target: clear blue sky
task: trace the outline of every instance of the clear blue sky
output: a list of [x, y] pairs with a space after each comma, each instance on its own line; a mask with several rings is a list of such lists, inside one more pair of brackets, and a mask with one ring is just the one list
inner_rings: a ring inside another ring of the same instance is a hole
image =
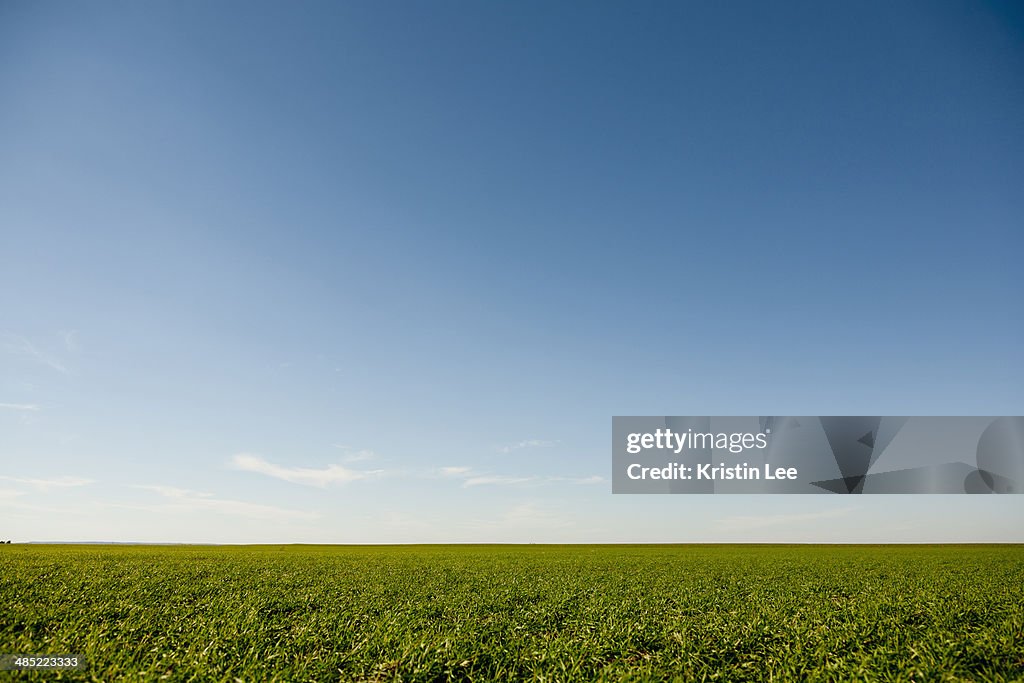
[[611, 496], [611, 415], [1024, 414], [1024, 263], [1024, 9], [1017, 3], [918, 2], [820, 3], [163, 2], [73, 3], [14, 0], [0, 4], [0, 532], [17, 540], [356, 541], [1024, 540], [1024, 497]]

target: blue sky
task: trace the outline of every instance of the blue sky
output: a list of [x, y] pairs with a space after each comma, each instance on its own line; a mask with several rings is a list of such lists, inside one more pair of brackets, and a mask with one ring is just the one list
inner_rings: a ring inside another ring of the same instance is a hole
[[1024, 204], [1024, 12], [1012, 3], [513, 3], [67, 3], [14, 1], [0, 5], [0, 533], [22, 540], [395, 542], [399, 541], [1024, 540], [1024, 497], [612, 496], [609, 478], [611, 415], [1024, 414], [1022, 221]]

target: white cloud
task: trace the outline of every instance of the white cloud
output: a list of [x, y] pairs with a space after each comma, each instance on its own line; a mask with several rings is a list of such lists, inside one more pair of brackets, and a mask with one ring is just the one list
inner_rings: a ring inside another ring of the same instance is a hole
[[530, 439], [528, 440], [524, 440], [517, 443], [499, 448], [499, 451], [506, 454], [518, 450], [530, 448], [544, 448], [551, 447], [559, 443], [557, 440], [548, 440]]
[[443, 467], [439, 470], [442, 477], [463, 479], [463, 488], [484, 485], [513, 485], [530, 483], [535, 484], [569, 483], [586, 485], [602, 483], [607, 480], [597, 475], [579, 478], [570, 477], [497, 475], [484, 473], [475, 473], [470, 467]]
[[0, 403], [0, 409], [19, 411], [37, 411], [41, 408], [36, 404], [8, 403]]
[[0, 489], [0, 506], [11, 514], [18, 515], [24, 515], [29, 514], [34, 517], [41, 513], [63, 515], [70, 513], [75, 514], [79, 511], [80, 507], [74, 510], [49, 506], [45, 506], [27, 502], [30, 498], [26, 498], [27, 492], [11, 489]]
[[827, 510], [811, 513], [743, 516], [733, 516], [716, 520], [716, 524], [719, 530], [726, 531], [744, 531], [776, 526], [795, 524], [823, 519], [841, 517], [848, 515], [856, 509], [854, 506], [832, 510]]
[[62, 330], [58, 333], [63, 340], [66, 350], [74, 353], [80, 351], [80, 346], [78, 342], [78, 335], [77, 330]]
[[537, 479], [530, 477], [518, 477], [508, 476], [487, 475], [483, 476], [473, 476], [466, 478], [463, 484], [464, 488], [483, 485], [514, 485], [534, 481]]
[[61, 373], [69, 373], [68, 369], [56, 357], [42, 351], [24, 337], [9, 333], [0, 334], [0, 348], [9, 353], [28, 357], [35, 361]]
[[484, 474], [480, 473], [476, 473], [469, 467], [457, 466], [455, 467], [444, 467], [440, 468], [441, 476], [448, 478], [463, 479], [462, 488], [484, 485], [507, 485], [523, 483], [535, 480], [535, 477], [524, 477]]
[[336, 464], [330, 464], [323, 468], [318, 469], [310, 468], [287, 467], [269, 462], [258, 456], [245, 453], [238, 453], [232, 459], [232, 465], [235, 469], [257, 473], [294, 483], [312, 486], [324, 487], [330, 484], [346, 483], [357, 480], [372, 478], [383, 474], [383, 470], [355, 470]]
[[377, 455], [374, 451], [367, 449], [353, 450], [347, 446], [339, 444], [333, 444], [334, 447], [343, 450], [344, 454], [343, 458], [345, 462], [357, 462], [373, 460], [377, 459]]
[[54, 479], [21, 478], [6, 476], [0, 476], [0, 480], [4, 480], [29, 486], [41, 491], [46, 491], [55, 488], [64, 488], [84, 486], [94, 483], [94, 480], [80, 477], [66, 476]]
[[199, 511], [270, 520], [295, 519], [315, 519], [320, 516], [315, 513], [235, 500], [215, 498], [212, 494], [159, 485], [135, 485], [134, 488], [155, 493], [167, 502], [147, 506], [115, 505], [111, 507], [124, 507], [162, 513], [187, 513]]
[[134, 485], [132, 488], [151, 491], [167, 498], [209, 498], [213, 496], [209, 493], [197, 492], [185, 489], [160, 485]]

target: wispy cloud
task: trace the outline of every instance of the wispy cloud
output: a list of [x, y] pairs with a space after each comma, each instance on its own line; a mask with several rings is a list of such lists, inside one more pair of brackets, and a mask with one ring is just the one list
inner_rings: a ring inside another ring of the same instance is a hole
[[25, 502], [32, 499], [25, 497], [28, 495], [25, 491], [13, 489], [0, 489], [0, 507], [4, 508], [6, 513], [19, 515], [23, 515], [27, 514], [36, 515], [40, 513], [53, 514], [67, 514], [70, 510], [56, 507], [39, 505], [35, 503]]
[[521, 484], [536, 480], [536, 477], [525, 477], [476, 473], [471, 467], [457, 466], [441, 467], [439, 471], [442, 477], [448, 478], [461, 479], [463, 488], [485, 485], [508, 485]]
[[744, 531], [777, 526], [781, 526], [847, 516], [857, 508], [853, 507], [846, 507], [833, 510], [827, 510], [809, 513], [745, 516], [731, 516], [716, 520], [716, 524], [719, 530], [728, 531]]
[[549, 484], [556, 483], [595, 484], [605, 482], [604, 478], [597, 475], [586, 477], [530, 476], [502, 475], [476, 472], [471, 467], [441, 467], [439, 471], [442, 477], [462, 479], [462, 488], [487, 485], [497, 485], [502, 486], [526, 484]]
[[36, 404], [10, 403], [0, 403], [0, 409], [19, 411], [36, 411], [40, 410], [40, 406]]
[[584, 485], [591, 485], [603, 483], [607, 481], [604, 477], [597, 475], [593, 475], [588, 477], [572, 478], [565, 479], [572, 483]]
[[85, 478], [70, 476], [66, 476], [53, 479], [21, 478], [6, 476], [0, 476], [0, 480], [8, 481], [24, 485], [30, 486], [40, 491], [45, 491], [57, 488], [66, 488], [83, 486], [95, 483], [95, 480]]
[[363, 461], [376, 460], [378, 456], [374, 451], [366, 449], [354, 450], [348, 446], [340, 444], [331, 444], [336, 448], [340, 449], [344, 452], [343, 459], [346, 462], [359, 462]]
[[288, 467], [272, 463], [258, 456], [240, 452], [233, 457], [231, 463], [234, 469], [258, 473], [293, 483], [319, 487], [325, 487], [330, 484], [342, 484], [357, 480], [366, 479], [383, 475], [383, 470], [356, 470], [337, 464], [330, 464], [320, 469], [310, 468]]
[[532, 477], [521, 477], [490, 475], [484, 475], [482, 476], [473, 476], [466, 478], [463, 484], [464, 488], [483, 485], [512, 485], [526, 483], [537, 480]]
[[113, 507], [126, 507], [164, 513], [186, 513], [200, 511], [247, 517], [257, 519], [273, 520], [294, 519], [315, 519], [319, 517], [316, 513], [236, 500], [216, 498], [211, 494], [161, 485], [136, 485], [131, 488], [152, 492], [161, 498], [163, 502], [151, 505], [117, 505]]
[[41, 350], [25, 337], [10, 333], [2, 333], [0, 337], [0, 349], [8, 353], [27, 357], [56, 371], [67, 374], [70, 370], [56, 357]]
[[518, 442], [514, 444], [504, 446], [498, 449], [501, 453], [510, 453], [517, 450], [535, 448], [545, 448], [554, 446], [559, 443], [557, 440], [548, 440], [530, 439]]
[[197, 492], [179, 488], [162, 485], [133, 485], [131, 488], [150, 491], [169, 498], [189, 498], [193, 497], [204, 498], [212, 497], [213, 494]]
[[75, 353], [81, 349], [78, 340], [78, 334], [77, 330], [61, 330], [58, 334], [60, 335], [64, 343], [65, 349], [70, 352]]

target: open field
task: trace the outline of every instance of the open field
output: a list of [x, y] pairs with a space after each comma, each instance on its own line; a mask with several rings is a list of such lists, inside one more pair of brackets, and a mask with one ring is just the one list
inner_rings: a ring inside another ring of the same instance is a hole
[[[88, 660], [86, 671], [64, 673], [63, 678], [95, 680], [475, 680], [849, 680], [1024, 680], [1024, 546], [275, 546], [65, 546], [9, 545], [0, 547], [0, 653], [79, 653]], [[0, 673], [0, 680], [52, 679], [56, 674]]]

